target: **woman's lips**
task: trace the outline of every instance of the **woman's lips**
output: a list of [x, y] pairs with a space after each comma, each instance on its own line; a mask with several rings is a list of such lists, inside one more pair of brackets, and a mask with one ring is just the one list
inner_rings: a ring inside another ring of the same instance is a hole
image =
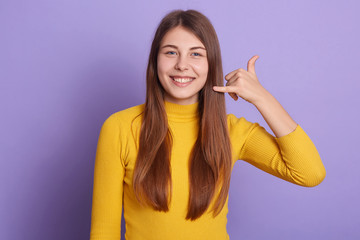
[[176, 86], [181, 87], [185, 87], [191, 84], [192, 82], [195, 78], [186, 76], [182, 77], [183, 76], [171, 76], [170, 78], [174, 81], [172, 81]]

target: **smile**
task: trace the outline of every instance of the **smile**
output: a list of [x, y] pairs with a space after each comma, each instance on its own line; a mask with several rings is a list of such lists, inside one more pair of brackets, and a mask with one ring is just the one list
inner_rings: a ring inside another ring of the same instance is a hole
[[185, 78], [171, 77], [175, 82], [182, 83], [187, 83], [192, 81], [196, 78]]

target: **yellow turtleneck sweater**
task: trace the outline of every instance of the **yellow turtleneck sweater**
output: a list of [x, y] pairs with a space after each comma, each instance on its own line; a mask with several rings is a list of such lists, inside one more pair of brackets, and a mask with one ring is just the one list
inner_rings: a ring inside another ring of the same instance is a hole
[[[126, 224], [125, 239], [130, 240], [225, 240], [229, 239], [226, 229], [228, 206], [228, 200], [220, 213], [214, 219], [210, 210], [194, 221], [185, 220], [189, 193], [188, 164], [190, 153], [196, 139], [198, 126], [197, 103], [189, 105], [181, 105], [165, 102], [169, 125], [173, 135], [173, 143], [171, 157], [171, 170], [173, 193], [168, 212], [159, 212], [147, 207], [141, 207], [134, 195], [132, 183], [133, 172], [137, 155], [136, 148], [140, 132], [141, 118], [136, 118], [143, 110], [144, 105], [139, 105], [113, 114], [104, 122], [100, 132], [97, 148], [95, 163], [93, 193], [91, 228], [90, 240], [120, 240], [120, 235], [122, 210], [124, 205], [124, 216]], [[227, 117], [232, 148], [233, 166], [239, 158], [275, 176], [299, 185], [310, 187], [318, 185], [325, 178], [325, 170], [319, 155], [311, 140], [298, 124], [293, 132], [279, 138], [273, 136], [257, 123], [252, 123], [243, 118], [239, 119], [230, 113]]]

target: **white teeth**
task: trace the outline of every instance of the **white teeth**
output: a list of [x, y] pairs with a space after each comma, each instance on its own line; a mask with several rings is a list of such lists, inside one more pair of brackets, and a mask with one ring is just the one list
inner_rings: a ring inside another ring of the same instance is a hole
[[193, 80], [193, 78], [173, 78], [174, 81], [181, 83], [185, 83], [189, 82]]

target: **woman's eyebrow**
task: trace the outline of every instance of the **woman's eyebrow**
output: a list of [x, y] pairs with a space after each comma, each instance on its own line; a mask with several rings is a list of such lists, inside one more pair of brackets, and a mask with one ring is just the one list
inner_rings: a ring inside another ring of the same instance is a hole
[[[162, 48], [169, 47], [173, 48], [178, 49], [178, 47], [174, 45], [168, 44], [161, 47]], [[191, 47], [190, 50], [201, 49], [205, 50], [205, 51], [207, 50], [203, 47], [199, 46], [194, 46], [196, 47]]]

